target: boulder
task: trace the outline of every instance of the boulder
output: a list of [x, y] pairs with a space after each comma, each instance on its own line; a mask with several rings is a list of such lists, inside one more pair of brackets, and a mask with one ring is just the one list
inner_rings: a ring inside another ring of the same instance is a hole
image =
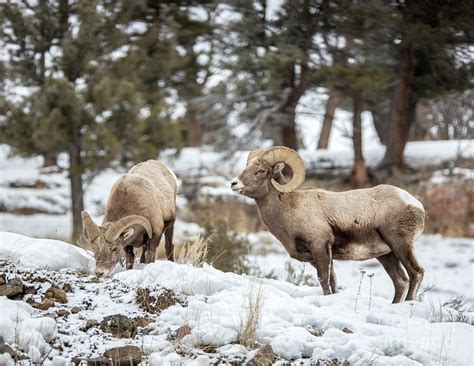
[[120, 338], [132, 338], [135, 336], [137, 327], [134, 320], [124, 315], [120, 314], [115, 315], [107, 316], [100, 322], [100, 326], [101, 330], [105, 332], [110, 333], [115, 337]]
[[140, 363], [142, 358], [142, 354], [140, 348], [133, 346], [127, 345], [129, 346], [118, 347], [107, 350], [104, 354], [104, 356], [109, 358], [114, 366], [135, 366]]
[[51, 286], [46, 293], [45, 296], [50, 299], [56, 302], [63, 303], [61, 304], [66, 304], [68, 301], [67, 295], [65, 291], [54, 286]]
[[18, 296], [23, 294], [24, 287], [22, 282], [19, 278], [14, 278], [8, 282], [1, 285], [0, 286], [0, 296], [5, 296], [9, 298], [14, 298]]
[[54, 301], [46, 297], [41, 301], [43, 302], [39, 303], [35, 303], [31, 304], [33, 307], [41, 310], [47, 310], [51, 307], [54, 306]]
[[88, 319], [85, 324], [81, 329], [81, 330], [86, 331], [91, 328], [93, 327], [97, 327], [99, 324], [99, 322], [97, 320], [93, 319]]
[[274, 361], [275, 361], [276, 357], [271, 346], [269, 345], [265, 345], [256, 352], [253, 358], [249, 360], [250, 361], [246, 364], [249, 366], [269, 366], [273, 365]]

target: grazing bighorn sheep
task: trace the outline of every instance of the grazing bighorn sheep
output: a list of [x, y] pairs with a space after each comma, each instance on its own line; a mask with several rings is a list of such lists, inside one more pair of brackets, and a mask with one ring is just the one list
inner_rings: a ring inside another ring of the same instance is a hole
[[[231, 188], [244, 195], [255, 199], [262, 219], [270, 231], [285, 247], [291, 257], [304, 262], [310, 262], [317, 270], [319, 281], [325, 295], [336, 292], [336, 278], [333, 268], [333, 260], [363, 260], [375, 258], [380, 262], [392, 280], [395, 288], [394, 303], [402, 301], [408, 286], [407, 300], [415, 299], [422, 279], [424, 271], [414, 256], [413, 243], [415, 237], [423, 231], [425, 214], [422, 204], [407, 192], [391, 185], [381, 185], [367, 189], [361, 189], [342, 192], [334, 192], [318, 189], [296, 190], [305, 180], [305, 170], [303, 160], [294, 150], [283, 147], [273, 147], [265, 150], [254, 150], [250, 152], [245, 170], [231, 183]], [[282, 171], [286, 166], [292, 170], [292, 178], [287, 182]], [[408, 280], [403, 266], [408, 274]]]
[[135, 257], [133, 247], [142, 247], [140, 263], [154, 263], [156, 251], [163, 233], [165, 234], [165, 247], [166, 255], [169, 260], [174, 261], [172, 238], [176, 216], [176, 195], [177, 187], [175, 175], [163, 164], [155, 160], [148, 160], [132, 167], [129, 172], [117, 180], [113, 186], [108, 199], [105, 215], [101, 226], [97, 226], [86, 211], [82, 211], [83, 234], [79, 242], [81, 246], [88, 244], [92, 245], [96, 260], [97, 274], [101, 275], [108, 274], [121, 258], [124, 251], [126, 262], [126, 269], [132, 269]]

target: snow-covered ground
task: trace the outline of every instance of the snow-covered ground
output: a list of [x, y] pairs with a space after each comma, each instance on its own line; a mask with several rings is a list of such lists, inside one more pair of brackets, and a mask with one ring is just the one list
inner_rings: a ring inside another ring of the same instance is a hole
[[[253, 357], [256, 351], [244, 346], [249, 316], [258, 314], [254, 335], [256, 346], [270, 343], [280, 365], [288, 361], [310, 365], [320, 360], [347, 360], [353, 365], [469, 365], [473, 358], [472, 343], [474, 339], [473, 313], [464, 313], [462, 323], [456, 310], [426, 302], [408, 302], [393, 305], [387, 297], [378, 295], [381, 284], [374, 279], [372, 294], [354, 284], [334, 295], [323, 296], [319, 287], [299, 286], [283, 281], [222, 272], [207, 265], [200, 267], [163, 261], [158, 261], [143, 268], [118, 273], [112, 278], [99, 283], [92, 277], [64, 269], [54, 272], [43, 269], [48, 263], [44, 256], [33, 256], [26, 262], [17, 262], [16, 266], [4, 264], [2, 271], [7, 280], [16, 277], [33, 284], [36, 278], [70, 285], [67, 304], [57, 304], [46, 311], [33, 308], [22, 300], [15, 301], [0, 297], [0, 335], [11, 346], [21, 345], [32, 360], [42, 360], [45, 365], [64, 365], [76, 355], [91, 357], [102, 355], [108, 348], [126, 345], [137, 345], [143, 354], [142, 365], [201, 365], [230, 362], [243, 363]], [[147, 317], [146, 331], [129, 338], [117, 338], [103, 331], [97, 325], [84, 329], [86, 321], [101, 321], [105, 316], [119, 314], [132, 318]], [[146, 312], [137, 305], [135, 292], [137, 288], [149, 289], [151, 295], [159, 296], [165, 288], [173, 291], [180, 301], [166, 308], [159, 315]], [[66, 263], [84, 256], [79, 250], [70, 251], [69, 244], [58, 241], [50, 241], [58, 250], [51, 263], [62, 260]], [[39, 250], [45, 241], [31, 239], [30, 247], [20, 247], [15, 254], [19, 259], [29, 251]], [[173, 334], [185, 324], [189, 329], [180, 340], [173, 339]], [[71, 313], [54, 319], [46, 315], [65, 310]], [[19, 238], [2, 233], [3, 245]], [[9, 364], [7, 355], [0, 357], [0, 364]], [[73, 306], [80, 309], [76, 314], [71, 312]], [[42, 282], [39, 292], [48, 285]]]

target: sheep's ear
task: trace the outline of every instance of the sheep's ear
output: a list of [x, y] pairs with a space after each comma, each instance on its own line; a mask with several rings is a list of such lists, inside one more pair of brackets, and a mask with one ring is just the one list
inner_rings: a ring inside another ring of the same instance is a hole
[[76, 245], [80, 247], [81, 248], [86, 249], [89, 241], [88, 240], [85, 234], [86, 233], [83, 233], [76, 242]]
[[275, 178], [279, 177], [283, 170], [285, 166], [285, 164], [281, 162], [279, 162], [274, 165], [272, 172], [273, 178]]

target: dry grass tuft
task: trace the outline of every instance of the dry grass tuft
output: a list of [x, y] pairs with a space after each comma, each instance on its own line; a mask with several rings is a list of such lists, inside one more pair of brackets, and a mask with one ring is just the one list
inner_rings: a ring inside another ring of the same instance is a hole
[[305, 273], [305, 268], [304, 266], [299, 269], [295, 268], [290, 262], [286, 262], [285, 265], [286, 278], [286, 282], [288, 282], [298, 286], [303, 286], [301, 285], [310, 286], [317, 286], [317, 282], [314, 277], [310, 274]]
[[136, 291], [136, 302], [139, 307], [143, 310], [150, 313], [156, 314], [160, 314], [164, 310], [173, 305], [178, 304], [185, 306], [185, 303], [176, 296], [173, 291], [167, 289], [163, 289], [161, 293], [157, 297], [153, 296], [148, 288], [138, 288]]
[[245, 347], [254, 348], [258, 346], [258, 342], [257, 341], [259, 333], [260, 328], [262, 305], [263, 307], [263, 298], [262, 287], [260, 284], [257, 288], [252, 286], [249, 293], [247, 313], [244, 320], [242, 322], [241, 327], [238, 338], [238, 342]]
[[209, 238], [205, 239], [199, 235], [194, 242], [186, 243], [182, 248], [176, 258], [177, 263], [186, 263], [191, 264], [194, 266], [200, 266], [206, 261], [209, 249], [208, 248], [208, 244]]

